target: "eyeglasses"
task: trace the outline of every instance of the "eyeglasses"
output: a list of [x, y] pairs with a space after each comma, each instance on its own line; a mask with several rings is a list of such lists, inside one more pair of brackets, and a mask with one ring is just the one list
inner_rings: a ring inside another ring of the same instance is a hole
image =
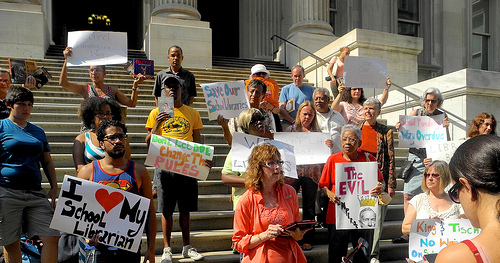
[[320, 96], [316, 97], [315, 96], [314, 101], [321, 101], [319, 100], [324, 101], [325, 101], [329, 98], [327, 96], [319, 97]]
[[128, 139], [128, 136], [125, 134], [120, 134], [118, 135], [108, 135], [104, 137], [107, 141], [112, 142], [116, 142], [118, 140], [123, 141]]
[[427, 179], [427, 177], [432, 176], [434, 178], [439, 178], [440, 176], [441, 175], [437, 174], [424, 173], [424, 175]]
[[105, 113], [97, 112], [99, 113], [95, 113], [95, 116], [99, 117], [97, 118], [112, 117], [112, 113]]
[[255, 125], [259, 122], [263, 122], [265, 121], [265, 117], [261, 116], [260, 117], [254, 118], [252, 118], [249, 124], [251, 125]]
[[284, 164], [284, 161], [280, 160], [281, 161], [272, 162], [268, 162], [261, 165], [266, 166], [267, 166], [272, 168], [277, 166], [281, 166], [280, 167]]
[[104, 70], [100, 68], [93, 68], [88, 70], [90, 71], [88, 72], [93, 73], [97, 73], [104, 72]]
[[425, 102], [428, 103], [428, 102], [433, 103], [431, 104], [437, 103], [438, 100], [434, 99], [425, 99]]
[[462, 187], [462, 183], [459, 181], [458, 181], [449, 189], [448, 194], [449, 196], [452, 201], [458, 204], [460, 203], [459, 195], [458, 194], [458, 190]]

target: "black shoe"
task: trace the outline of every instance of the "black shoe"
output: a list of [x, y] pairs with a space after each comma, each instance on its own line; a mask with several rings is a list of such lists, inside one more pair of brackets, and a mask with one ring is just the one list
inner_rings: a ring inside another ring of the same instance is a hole
[[407, 235], [402, 235], [401, 237], [393, 238], [392, 241], [394, 243], [408, 243], [409, 241], [409, 236]]

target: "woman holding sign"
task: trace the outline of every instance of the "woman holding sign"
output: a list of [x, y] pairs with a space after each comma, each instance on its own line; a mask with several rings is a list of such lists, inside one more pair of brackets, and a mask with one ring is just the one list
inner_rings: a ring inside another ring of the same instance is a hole
[[481, 228], [481, 233], [471, 240], [466, 240], [460, 243], [451, 245], [443, 249], [438, 255], [436, 263], [453, 262], [463, 262], [467, 263], [478, 262], [500, 262], [500, 251], [497, 246], [500, 242], [500, 138], [493, 135], [481, 135], [472, 138], [463, 143], [456, 151], [450, 162], [450, 166], [451, 174], [454, 185], [448, 192], [450, 199], [455, 202], [461, 203], [467, 217], [474, 228]]
[[409, 205], [406, 212], [402, 227], [403, 234], [410, 234], [411, 225], [414, 219], [429, 219], [433, 218], [444, 219], [454, 219], [465, 218], [463, 208], [458, 204], [453, 203], [445, 191], [445, 189], [451, 182], [450, 170], [448, 164], [443, 161], [433, 161], [425, 168], [424, 175], [421, 185], [424, 192], [416, 196], [409, 201]]
[[[429, 164], [432, 159], [426, 158], [426, 148], [409, 148], [408, 161], [413, 162], [411, 173], [406, 177], [404, 185], [404, 207], [405, 215], [408, 208], [408, 204], [411, 199], [422, 192], [421, 183], [423, 180], [423, 176], [425, 168], [425, 164]], [[447, 140], [450, 140], [448, 129], [449, 123], [446, 113], [438, 109], [443, 103], [444, 99], [438, 88], [429, 88], [423, 93], [422, 100], [422, 107], [416, 110], [412, 110], [409, 115], [412, 116], [434, 116], [444, 114], [445, 117], [442, 125], [447, 130]], [[408, 235], [404, 235], [393, 239], [394, 243], [408, 243]], [[399, 121], [395, 126], [398, 131], [401, 129], [401, 124]]]
[[262, 144], [254, 147], [248, 161], [248, 171], [245, 178], [245, 184], [248, 189], [238, 203], [234, 217], [233, 243], [237, 251], [244, 253], [241, 262], [280, 262], [284, 263], [293, 262], [308, 262], [296, 241], [302, 239], [304, 234], [308, 229], [301, 230], [298, 226], [293, 230], [286, 230], [285, 226], [296, 221], [300, 221], [300, 217], [298, 201], [295, 191], [292, 187], [284, 183], [284, 175], [282, 169], [281, 155], [275, 146], [268, 144]]
[[[341, 199], [337, 195], [335, 191], [336, 172], [335, 167], [335, 163], [364, 162], [376, 162], [376, 158], [368, 153], [363, 151], [359, 150], [361, 143], [361, 132], [360, 128], [354, 125], [345, 125], [342, 129], [342, 135], [341, 139], [342, 147], [342, 151], [332, 155], [328, 159], [323, 170], [321, 178], [318, 184], [321, 190], [328, 196], [330, 201], [327, 213], [327, 218], [328, 230], [330, 238], [328, 250], [328, 262], [333, 263], [341, 262], [342, 257], [346, 256], [349, 242], [356, 244], [361, 237], [370, 243], [373, 238], [374, 230], [370, 229], [336, 230], [336, 222], [335, 211], [341, 203]], [[377, 196], [384, 192], [385, 185], [383, 176], [379, 169], [377, 169], [377, 180], [381, 183], [369, 190], [370, 195]], [[368, 262], [371, 249], [371, 244], [366, 248], [368, 256], [360, 252], [356, 253], [353, 262]]]

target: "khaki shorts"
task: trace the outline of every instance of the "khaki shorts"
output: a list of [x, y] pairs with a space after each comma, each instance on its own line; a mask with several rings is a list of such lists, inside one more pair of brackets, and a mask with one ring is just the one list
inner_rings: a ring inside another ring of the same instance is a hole
[[[41, 237], [50, 236], [60, 236], [60, 231], [49, 228], [52, 218], [54, 212], [49, 201], [45, 196], [45, 190], [36, 191], [32, 190], [19, 190], [2, 187], [0, 185], [0, 246], [5, 246], [13, 243], [21, 238], [21, 231], [25, 232], [30, 237], [37, 235]], [[22, 230], [24, 222], [25, 228]]]

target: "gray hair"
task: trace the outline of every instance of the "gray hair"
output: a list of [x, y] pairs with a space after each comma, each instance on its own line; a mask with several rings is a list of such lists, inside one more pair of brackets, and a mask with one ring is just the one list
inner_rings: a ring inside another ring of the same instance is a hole
[[296, 68], [300, 68], [302, 71], [303, 75], [305, 75], [305, 70], [303, 66], [299, 65], [295, 65], [292, 69], [291, 71], [293, 74], [293, 70]]
[[358, 126], [351, 124], [347, 124], [342, 127], [341, 134], [343, 135], [345, 131], [350, 130], [354, 132], [355, 133], [358, 140], [361, 140], [362, 133], [360, 128]]
[[323, 94], [329, 98], [330, 97], [330, 93], [328, 89], [323, 87], [319, 87], [315, 89], [313, 94], [317, 92], [320, 92], [325, 93]]
[[444, 99], [442, 95], [442, 94], [439, 89], [432, 87], [430, 88], [429, 88], [423, 93], [422, 100], [422, 106], [425, 106], [425, 101], [428, 94], [432, 94], [436, 96], [438, 100], [438, 104], [437, 107], [441, 107], [441, 106], [443, 103]]
[[382, 105], [381, 106], [381, 102], [376, 98], [368, 98], [363, 104], [363, 106], [371, 104], [374, 104], [377, 109], [380, 110]]

